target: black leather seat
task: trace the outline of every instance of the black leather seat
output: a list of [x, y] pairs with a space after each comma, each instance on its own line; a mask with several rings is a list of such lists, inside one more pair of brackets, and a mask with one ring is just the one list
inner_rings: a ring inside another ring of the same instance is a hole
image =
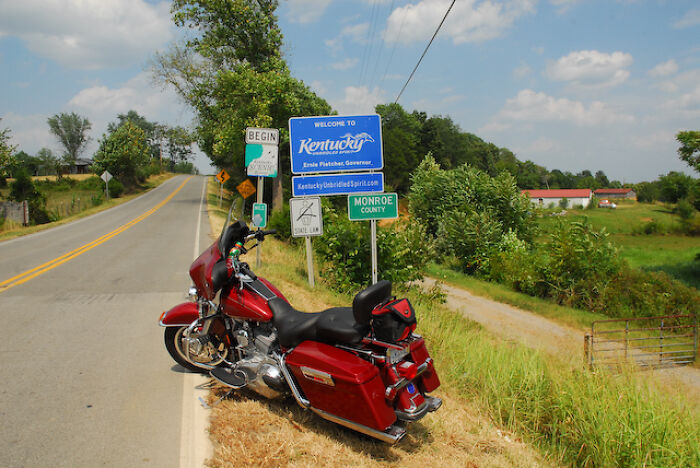
[[310, 340], [333, 344], [339, 343], [354, 344], [359, 342], [368, 334], [370, 327], [371, 311], [375, 306], [391, 296], [391, 283], [387, 281], [381, 281], [357, 294], [353, 302], [353, 307], [337, 307], [316, 313], [307, 313], [296, 310], [291, 305], [281, 298], [274, 298], [268, 302], [273, 315], [273, 322], [277, 329], [280, 345], [286, 348], [294, 347], [306, 340]]

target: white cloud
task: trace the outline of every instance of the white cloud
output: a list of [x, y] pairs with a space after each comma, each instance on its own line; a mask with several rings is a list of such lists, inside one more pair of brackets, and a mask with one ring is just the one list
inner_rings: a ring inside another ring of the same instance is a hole
[[315, 22], [321, 17], [332, 0], [288, 0], [288, 2], [292, 22], [304, 24]]
[[0, 0], [0, 34], [19, 37], [31, 51], [68, 67], [82, 69], [119, 68], [140, 62], [157, 48], [171, 39], [173, 28], [170, 21], [169, 2], [163, 2], [153, 5], [141, 0]]
[[84, 89], [77, 94], [69, 101], [68, 106], [74, 108], [98, 121], [108, 121], [116, 119], [117, 114], [126, 112], [133, 109], [150, 120], [165, 121], [174, 116], [183, 115], [182, 106], [176, 93], [170, 89], [162, 90], [154, 86], [148, 73], [144, 72], [127, 81], [120, 88], [110, 88], [106, 86], [95, 85]]
[[594, 50], [586, 50], [582, 51], [575, 51], [548, 64], [546, 74], [551, 80], [568, 82], [577, 87], [588, 88], [612, 87], [620, 84], [629, 79], [630, 73], [626, 68], [632, 64], [633, 59], [630, 54], [621, 52], [605, 53]]
[[481, 129], [492, 132], [502, 129], [507, 129], [512, 123], [561, 122], [581, 126], [598, 126], [634, 122], [634, 117], [630, 115], [616, 112], [605, 104], [599, 101], [594, 101], [587, 106], [583, 102], [561, 98], [557, 99], [544, 93], [538, 93], [528, 89], [520, 91], [516, 97], [507, 100], [505, 105], [490, 123]]
[[[502, 36], [506, 30], [512, 26], [515, 21], [523, 15], [535, 12], [535, 0], [509, 0], [505, 1], [485, 0], [463, 0], [455, 4], [438, 35], [450, 37], [455, 45], [468, 42], [480, 42]], [[396, 8], [391, 14], [387, 22], [387, 26], [384, 36], [388, 42], [398, 42], [406, 44], [418, 41], [424, 41], [430, 38], [442, 19], [450, 4], [450, 0], [423, 0], [415, 4], [409, 4], [403, 7]]]
[[671, 75], [676, 73], [679, 69], [677, 62], [673, 59], [671, 59], [666, 62], [661, 63], [656, 66], [648, 72], [650, 76], [655, 77], [662, 77]]
[[359, 59], [355, 58], [347, 58], [343, 60], [342, 61], [331, 64], [331, 68], [335, 70], [347, 70], [356, 66], [359, 61]]
[[337, 54], [343, 49], [344, 42], [351, 41], [360, 44], [366, 44], [369, 27], [369, 23], [361, 23], [359, 24], [351, 25], [344, 27], [336, 38], [330, 39], [324, 41], [325, 45], [331, 50], [331, 54], [335, 56]]
[[682, 29], [696, 26], [700, 25], [700, 9], [694, 9], [688, 11], [682, 18], [673, 24], [673, 27], [677, 29]]
[[532, 69], [527, 63], [523, 62], [521, 62], [513, 71], [513, 76], [517, 79], [522, 79], [532, 74], [533, 70]]
[[34, 154], [43, 147], [47, 147], [57, 152], [60, 152], [59, 146], [50, 133], [47, 121], [48, 115], [35, 114], [31, 115], [19, 115], [11, 112], [1, 116], [0, 128], [9, 128], [11, 131], [11, 138], [10, 143], [18, 146], [17, 150], [23, 150], [30, 154]]
[[333, 106], [341, 114], [351, 115], [354, 114], [373, 113], [377, 104], [386, 102], [384, 91], [376, 87], [370, 91], [367, 86], [357, 87], [350, 86], [345, 88], [343, 100], [332, 102]]

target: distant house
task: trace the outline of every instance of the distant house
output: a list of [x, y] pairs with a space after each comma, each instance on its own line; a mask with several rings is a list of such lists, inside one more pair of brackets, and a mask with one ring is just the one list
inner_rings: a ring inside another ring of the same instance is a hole
[[71, 165], [63, 165], [65, 173], [70, 174], [86, 174], [90, 173], [90, 166], [92, 165], [93, 161], [89, 159], [85, 159], [77, 158], [75, 162]]
[[568, 207], [580, 206], [587, 207], [591, 200], [593, 193], [591, 189], [548, 189], [528, 190], [522, 190], [522, 193], [528, 196], [532, 203], [544, 207], [555, 206], [559, 206], [562, 199], [566, 199]]
[[627, 188], [621, 189], [598, 189], [593, 192], [597, 198], [605, 198], [609, 199], [613, 198], [620, 199], [636, 199], [636, 194], [634, 190]]

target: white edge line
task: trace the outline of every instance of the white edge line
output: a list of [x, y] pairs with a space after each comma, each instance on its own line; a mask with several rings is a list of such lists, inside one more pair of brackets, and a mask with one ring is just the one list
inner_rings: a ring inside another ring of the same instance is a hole
[[[180, 446], [180, 468], [195, 468], [204, 466], [206, 461], [213, 453], [213, 447], [208, 436], [209, 419], [208, 414], [204, 408], [199, 402], [199, 397], [205, 399], [207, 395], [207, 390], [202, 388], [207, 379], [201, 374], [186, 372], [183, 376], [182, 411]], [[208, 178], [204, 178], [201, 198], [198, 207], [199, 212], [195, 236], [194, 251], [194, 259], [199, 255], [199, 248], [202, 213], [204, 206], [204, 199]]]

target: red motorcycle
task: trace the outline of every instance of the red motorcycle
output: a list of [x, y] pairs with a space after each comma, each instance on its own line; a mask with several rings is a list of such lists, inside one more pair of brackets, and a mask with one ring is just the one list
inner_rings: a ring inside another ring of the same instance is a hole
[[[268, 398], [280, 397], [291, 393], [299, 405], [328, 420], [388, 443], [398, 442], [407, 433], [401, 423], [415, 421], [442, 406], [441, 399], [427, 395], [439, 386], [440, 382], [422, 337], [413, 333], [416, 323], [414, 310], [406, 298], [397, 300], [391, 296], [391, 282], [381, 281], [357, 293], [351, 307], [335, 307], [315, 314], [297, 311], [270, 282], [254, 274], [237, 256], [246, 253], [245, 244], [253, 240], [260, 242], [275, 231], [251, 231], [242, 220], [232, 223], [230, 212], [220, 238], [192, 263], [189, 273], [195, 285], [190, 290], [191, 301], [176, 306], [160, 315], [160, 325], [165, 327], [165, 346], [174, 360], [187, 369], [198, 372], [208, 372], [214, 379], [233, 389], [248, 388]], [[219, 305], [213, 302], [219, 292]], [[228, 266], [226, 260], [233, 249]]]

